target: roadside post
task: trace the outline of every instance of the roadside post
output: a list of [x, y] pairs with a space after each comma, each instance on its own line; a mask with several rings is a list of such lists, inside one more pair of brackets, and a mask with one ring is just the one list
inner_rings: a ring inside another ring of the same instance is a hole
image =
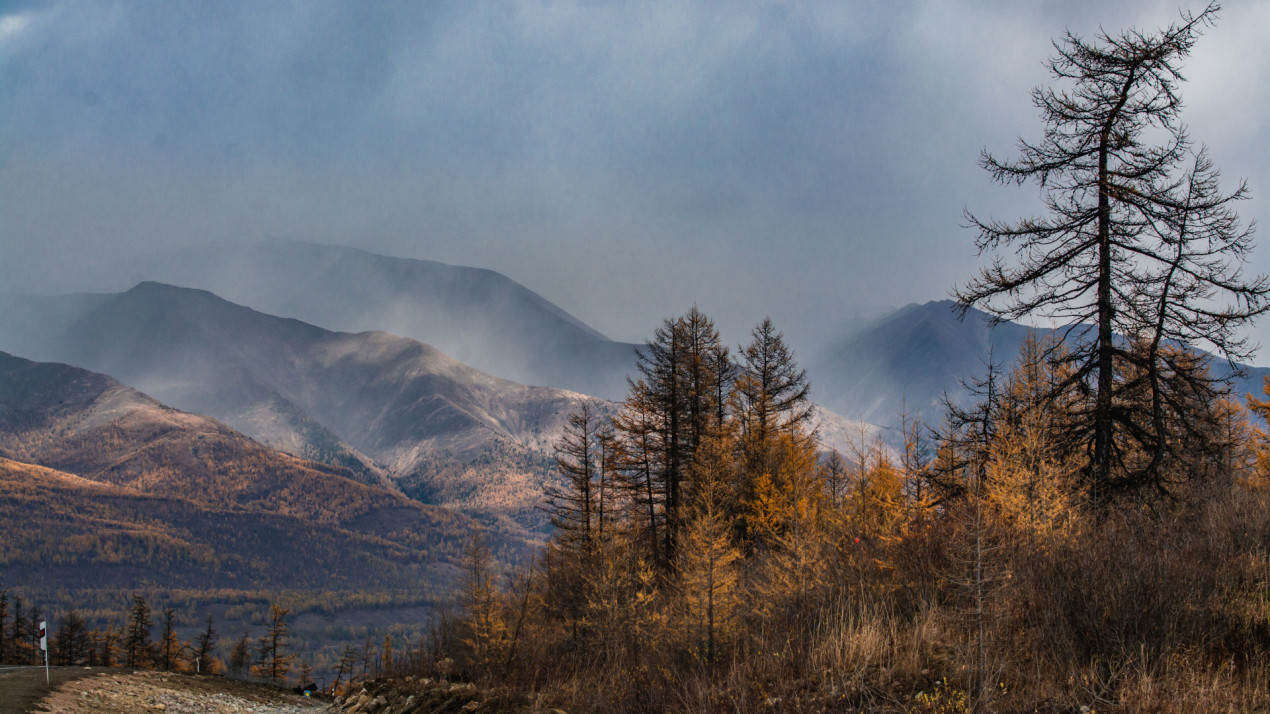
[[46, 684], [49, 684], [49, 664], [47, 642], [47, 622], [42, 620], [39, 624], [39, 646], [44, 655], [46, 675]]

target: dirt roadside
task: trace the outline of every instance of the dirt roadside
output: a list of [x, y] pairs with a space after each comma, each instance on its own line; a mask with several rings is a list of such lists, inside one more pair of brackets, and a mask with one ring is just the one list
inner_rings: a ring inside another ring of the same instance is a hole
[[59, 686], [86, 677], [101, 673], [129, 673], [130, 670], [99, 668], [71, 667], [54, 667], [49, 670], [50, 685], [45, 683], [45, 672], [43, 667], [31, 667], [27, 668], [0, 668], [0, 714], [25, 714], [33, 710], [37, 702]]
[[320, 714], [329, 710], [329, 703], [305, 698], [271, 687], [221, 678], [153, 672], [132, 672], [116, 669], [65, 668], [63, 672], [54, 672], [52, 688], [45, 685], [43, 670], [33, 673], [26, 671], [0, 673], [0, 714], [28, 714], [32, 712], [47, 712], [61, 714], [131, 714], [135, 712], [162, 712], [168, 714]]

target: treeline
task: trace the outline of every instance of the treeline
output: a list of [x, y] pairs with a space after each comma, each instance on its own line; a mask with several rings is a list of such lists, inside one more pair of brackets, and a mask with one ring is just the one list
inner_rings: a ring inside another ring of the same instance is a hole
[[[153, 587], [80, 589], [60, 588], [37, 590], [22, 588], [27, 600], [38, 599], [50, 610], [67, 611], [75, 609], [91, 621], [111, 619], [118, 614], [118, 604], [121, 600], [130, 602], [138, 594], [153, 602], [160, 602], [178, 612], [217, 611], [227, 622], [241, 622], [251, 626], [264, 625], [270, 605], [279, 601], [286, 602], [292, 616], [311, 614], [328, 618], [350, 610], [388, 610], [430, 606], [439, 596], [427, 588], [391, 590], [291, 590], [279, 591], [218, 588], [192, 589]], [[17, 596], [15, 592], [10, 591], [10, 602]]]
[[[895, 448], [862, 437], [847, 454], [823, 451], [810, 425], [809, 381], [779, 332], [765, 320], [734, 357], [707, 317], [695, 309], [664, 324], [647, 346], [620, 414], [607, 420], [581, 408], [558, 446], [558, 466], [566, 484], [544, 495], [556, 531], [534, 566], [501, 579], [481, 533], [468, 546], [462, 615], [437, 633], [415, 671], [544, 695], [565, 706], [591, 710], [730, 710], [851, 708], [949, 711], [1049, 704], [1055, 710], [1190, 701], [1194, 708], [1269, 706], [1270, 613], [1262, 596], [1270, 584], [1270, 448], [1241, 405], [1224, 397], [1172, 413], [1174, 448], [1148, 488], [1095, 493], [1090, 452], [1069, 436], [1094, 396], [1066, 378], [1070, 365], [1059, 345], [1029, 340], [1010, 371], [993, 364], [969, 405], [948, 404], [940, 422], [929, 426], [905, 414], [902, 441]], [[1139, 468], [1127, 437], [1118, 469]], [[1266, 418], [1270, 405], [1254, 399], [1251, 407]]]
[[[90, 626], [86, 618], [75, 609], [68, 610], [47, 628], [48, 661], [53, 666], [119, 667], [205, 674], [221, 674], [239, 678], [252, 677], [277, 685], [286, 684], [299, 654], [291, 652], [288, 622], [289, 610], [277, 604], [270, 605], [264, 633], [253, 639], [245, 629], [240, 638], [222, 648], [214, 617], [209, 614], [190, 639], [182, 639], [178, 632], [178, 616], [171, 606], [154, 612], [144, 596], [135, 595], [123, 620]], [[44, 662], [44, 652], [40, 649], [39, 624], [48, 617], [37, 604], [25, 602], [21, 597], [0, 589], [0, 664], [41, 666]], [[313, 680], [312, 668], [303, 660], [294, 671], [302, 688]]]

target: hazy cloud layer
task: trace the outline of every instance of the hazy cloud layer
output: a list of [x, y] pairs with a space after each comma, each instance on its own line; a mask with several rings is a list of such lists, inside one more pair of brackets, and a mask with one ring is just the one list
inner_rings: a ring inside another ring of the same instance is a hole
[[[940, 298], [975, 269], [970, 233], [960, 227], [963, 206], [1009, 217], [1035, 206], [1036, 190], [994, 187], [975, 164], [982, 147], [1008, 156], [1018, 135], [1036, 137], [1040, 129], [1027, 90], [1048, 80], [1042, 65], [1055, 35], [1166, 25], [1178, 16], [1175, 2], [1023, 4], [993, 2], [801, 3], [578, 3], [523, 0], [503, 3], [82, 3], [0, 2], [0, 279], [5, 289], [123, 288], [97, 265], [116, 256], [227, 238], [294, 237], [500, 270], [615, 338], [640, 341], [663, 318], [698, 303], [734, 340], [769, 313], [803, 346], [863, 310]], [[1187, 63], [1186, 120], [1228, 179], [1249, 178], [1255, 197], [1241, 206], [1242, 215], [1269, 227], [1270, 3], [1231, 3]], [[1255, 270], [1270, 270], [1270, 248], [1255, 255]]]

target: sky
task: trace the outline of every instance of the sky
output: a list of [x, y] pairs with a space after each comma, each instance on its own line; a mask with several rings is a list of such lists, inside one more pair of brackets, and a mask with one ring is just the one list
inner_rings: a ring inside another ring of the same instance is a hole
[[[664, 319], [698, 304], [736, 343], [769, 314], [797, 345], [820, 345], [857, 320], [909, 303], [944, 298], [980, 266], [962, 211], [1011, 218], [1036, 213], [1038, 189], [995, 186], [976, 163], [983, 148], [1009, 158], [1019, 137], [1037, 139], [1042, 128], [1028, 91], [1050, 81], [1043, 63], [1065, 29], [1084, 36], [1133, 27], [1151, 30], [1178, 20], [1177, 1], [1014, 3], [995, 0], [944, 2], [497, 2], [0, 2], [0, 291], [124, 290], [110, 268], [151, 252], [216, 241], [293, 238], [500, 270], [613, 338], [641, 342]], [[1230, 2], [1184, 64], [1184, 118], [1194, 139], [1207, 145], [1228, 189], [1247, 178], [1253, 197], [1238, 206], [1241, 217], [1261, 224], [1261, 243], [1270, 243], [1270, 2]], [[1270, 247], [1251, 255], [1250, 273], [1270, 273]], [[1270, 318], [1253, 335], [1270, 345]], [[1270, 346], [1255, 361], [1270, 364]]]

